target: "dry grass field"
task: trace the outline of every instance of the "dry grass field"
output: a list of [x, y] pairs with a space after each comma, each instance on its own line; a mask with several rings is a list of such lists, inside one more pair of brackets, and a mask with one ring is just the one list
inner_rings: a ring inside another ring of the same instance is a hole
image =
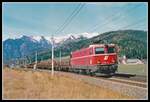
[[126, 96], [119, 93], [117, 93], [111, 90], [105, 89], [104, 88], [88, 84], [78, 80], [73, 80], [72, 78], [68, 77], [62, 76], [56, 73], [53, 77], [52, 77], [50, 73], [46, 72], [33, 71], [17, 69], [12, 69], [4, 68], [3, 71], [3, 99], [132, 99], [133, 97]]

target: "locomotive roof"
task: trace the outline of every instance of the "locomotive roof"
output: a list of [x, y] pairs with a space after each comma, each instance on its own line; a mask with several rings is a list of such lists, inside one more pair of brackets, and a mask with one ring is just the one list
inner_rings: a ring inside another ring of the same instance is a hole
[[[92, 44], [94, 45], [89, 45], [89, 47], [80, 49], [81, 50], [78, 50], [71, 52], [71, 54], [74, 53], [82, 51], [86, 49], [89, 49], [91, 47], [104, 47], [106, 44]], [[107, 44], [109, 46], [115, 46], [115, 44]]]
[[[92, 44], [94, 45], [89, 45], [89, 47], [104, 47], [106, 44]], [[109, 46], [115, 46], [115, 44], [107, 44]]]

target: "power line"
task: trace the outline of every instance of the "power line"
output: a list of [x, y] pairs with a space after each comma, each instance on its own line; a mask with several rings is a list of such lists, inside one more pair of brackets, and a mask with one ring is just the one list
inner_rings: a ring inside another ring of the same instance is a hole
[[[57, 33], [62, 32], [73, 19], [74, 17], [75, 19], [75, 17], [81, 10], [85, 5], [85, 4], [80, 3], [71, 14], [65, 21], [57, 30], [55, 33]], [[39, 54], [43, 54], [48, 52], [46, 51], [47, 52], [44, 51], [38, 51]], [[32, 56], [34, 55], [32, 54], [31, 54]], [[35, 53], [34, 51], [33, 53]], [[29, 56], [29, 55], [28, 54], [28, 56]]]
[[[125, 16], [121, 17], [123, 16], [119, 17], [119, 19], [118, 19], [114, 20], [114, 22], [118, 21], [118, 23], [120, 18], [121, 18], [127, 17]], [[130, 13], [128, 12], [132, 13], [130, 12], [134, 10], [127, 10], [126, 12]], [[138, 5], [133, 8], [131, 9], [134, 9], [140, 6]], [[108, 21], [108, 23], [106, 25], [110, 23]], [[114, 17], [114, 19], [115, 19], [115, 18]], [[112, 18], [112, 20], [113, 20], [113, 19]], [[125, 22], [125, 19], [124, 20]], [[103, 27], [102, 26], [102, 28], [103, 28]]]
[[141, 21], [143, 21], [147, 18], [143, 18], [139, 20], [133, 23], [132, 23], [120, 28], [120, 29], [124, 29], [134, 25], [136, 25], [140, 23], [144, 23]]
[[68, 20], [68, 22], [64, 25], [66, 26], [62, 26], [64, 27], [59, 31], [61, 32], [68, 26], [73, 19], [74, 17], [75, 19], [75, 17], [81, 10], [84, 6], [86, 4], [82, 4], [84, 5], [81, 5], [76, 13], [72, 16], [70, 20]]
[[[136, 27], [136, 29], [141, 29], [142, 27], [148, 27], [144, 25], [146, 24], [141, 24], [143, 23], [139, 24], [137, 27], [137, 25], [133, 27]], [[146, 29], [147, 29], [148, 28], [146, 28]]]
[[74, 17], [75, 19], [75, 17], [81, 10], [85, 5], [86, 4], [81, 4], [74, 10], [75, 14], [74, 12], [70, 17], [70, 19], [66, 20], [66, 21], [61, 28], [57, 31], [55, 32], [58, 33], [59, 33], [63, 31], [70, 23], [73, 19]]
[[[119, 15], [120, 13], [120, 11], [118, 12], [119, 11], [112, 13], [114, 14], [109, 15], [104, 19], [108, 20], [106, 21], [107, 23], [109, 19], [110, 20], [112, 19], [110, 17], [116, 16], [116, 14]], [[93, 26], [88, 29], [92, 28], [95, 28], [97, 26], [102, 25], [99, 23], [100, 21], [102, 20], [98, 21], [98, 23], [97, 23]], [[106, 23], [104, 22], [103, 22], [104, 25]], [[124, 9], [127, 7], [123, 8]]]
[[[111, 18], [111, 19], [106, 21], [106, 22], [101, 28], [105, 27], [107, 25], [112, 21], [115, 22], [113, 21], [118, 21], [118, 19], [119, 18], [119, 19], [122, 18], [122, 16], [120, 17], [120, 15], [116, 16], [115, 16]], [[134, 7], [127, 10], [124, 11], [127, 12], [128, 12], [128, 13], [132, 11], [136, 8], [140, 7], [141, 4], [139, 4], [135, 6]], [[92, 32], [93, 31], [94, 31], [99, 28], [99, 26], [94, 29], [90, 31]], [[120, 12], [123, 14], [124, 12]], [[125, 17], [124, 15], [123, 18]], [[115, 17], [119, 17], [118, 18], [117, 18]], [[111, 20], [111, 21], [110, 22], [110, 20]]]
[[[144, 18], [142, 19], [141, 19], [138, 21], [131, 24], [125, 26], [120, 29], [124, 29], [130, 26], [134, 26], [143, 22], [140, 22], [146, 19]], [[104, 39], [108, 37], [110, 35], [107, 35], [103, 38], [100, 39]]]
[[57, 29], [55, 33], [57, 33], [65, 24], [72, 16], [79, 8], [81, 4], [81, 2], [73, 11], [69, 17], [68, 15], [68, 17], [61, 26]]
[[[64, 24], [60, 27], [62, 29], [57, 29], [59, 30], [55, 32], [57, 32], [59, 31], [59, 32], [64, 30], [65, 28], [72, 20], [80, 11], [83, 7], [83, 6], [85, 6], [80, 4], [73, 12], [71, 15], [72, 16], [70, 16], [65, 20]], [[136, 7], [137, 7], [137, 6], [136, 5]], [[77, 10], [77, 8], [78, 8], [78, 9]], [[76, 12], [75, 13], [75, 11], [76, 11]], [[117, 18], [117, 20], [118, 20], [118, 19]], [[70, 21], [70, 22], [69, 23], [69, 21]]]
[[[110, 23], [111, 21], [115, 22], [119, 20], [121, 18], [127, 17], [123, 15], [123, 16], [120, 16], [116, 18], [114, 18], [109, 22], [105, 24], [105, 25], [100, 28], [102, 28], [106, 25]], [[134, 9], [140, 7], [141, 4], [135, 6], [134, 7], [127, 10], [124, 12], [130, 13], [132, 13], [130, 12], [134, 10]], [[123, 14], [123, 12], [121, 13]], [[125, 22], [125, 19], [124, 20]], [[133, 9], [133, 10], [132, 10], [132, 9]]]

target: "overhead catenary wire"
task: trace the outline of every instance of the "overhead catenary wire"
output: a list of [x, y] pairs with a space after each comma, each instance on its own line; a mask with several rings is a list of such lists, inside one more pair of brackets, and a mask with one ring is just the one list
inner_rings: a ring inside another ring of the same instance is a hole
[[[55, 33], [55, 34], [63, 31], [67, 26], [79, 12], [83, 7], [85, 5], [81, 5], [81, 2], [78, 7], [77, 5], [77, 7], [65, 21], [62, 25], [63, 26], [60, 26], [56, 32]], [[54, 68], [53, 67], [54, 67], [53, 63], [54, 55], [53, 56], [54, 52], [54, 40], [52, 35], [52, 75], [53, 77], [54, 72]]]
[[[80, 3], [73, 11], [71, 14], [64, 22], [56, 31], [55, 34], [58, 33], [62, 32], [70, 23], [81, 10], [85, 5], [85, 3]], [[49, 49], [46, 51], [37, 51], [39, 55], [43, 54], [48, 53]], [[34, 52], [29, 55], [26, 56], [28, 57], [31, 59], [34, 55], [35, 52]], [[30, 56], [31, 57], [29, 57], [29, 56]]]
[[[105, 27], [106, 25], [110, 24], [111, 20], [112, 21], [115, 22], [120, 20], [121, 17], [121, 19], [127, 16], [121, 15], [123, 16], [119, 15], [115, 17], [113, 17], [110, 21], [108, 20], [107, 19], [108, 22], [105, 23], [101, 28], [101, 29]], [[138, 6], [139, 8], [141, 4], [137, 5], [135, 5], [135, 6], [129, 9], [128, 9], [124, 11], [128, 13], [128, 14], [134, 11], [134, 9], [138, 8]], [[100, 27], [98, 27], [93, 30], [94, 31], [98, 28]], [[119, 13], [122, 14], [124, 14], [124, 12]], [[116, 24], [118, 24], [117, 22]], [[124, 20], [125, 20], [125, 19], [124, 18]]]
[[[93, 29], [100, 25], [104, 24], [113, 18], [109, 18], [115, 16], [116, 16], [116, 13], [119, 17], [120, 13], [120, 10], [118, 13], [118, 11], [114, 11], [116, 12], [113, 12], [113, 14], [109, 15], [104, 19], [108, 21], [102, 23], [98, 23], [102, 21], [101, 20], [97, 21], [99, 22], [97, 23], [93, 26], [92, 26], [87, 30], [89, 31], [92, 27]], [[127, 7], [123, 8], [124, 9]]]
[[[145, 27], [145, 24], [144, 23], [142, 24], [141, 22], [139, 25], [136, 25], [134, 27], [136, 27], [136, 29], [142, 29], [142, 27]], [[146, 28], [147, 31], [147, 28]], [[147, 26], [146, 26], [147, 27]], [[145, 28], [144, 28], [145, 29]]]
[[120, 28], [121, 29], [126, 29], [126, 28], [134, 26], [138, 24], [143, 23], [143, 21], [147, 18], [143, 18], [130, 24], [126, 25], [125, 26]]
[[68, 17], [60, 27], [56, 30], [55, 35], [58, 31], [59, 33], [59, 30], [67, 23], [65, 22], [69, 22], [68, 21], [72, 16], [79, 8], [81, 4], [81, 3], [78, 5], [77, 6], [70, 15], [69, 17], [68, 15]]
[[[144, 18], [143, 18], [139, 20], [130, 24], [123, 26], [125, 27], [121, 27], [118, 29], [125, 29], [129, 27], [137, 26], [139, 24], [144, 23], [142, 21], [146, 19]], [[44, 52], [46, 51], [42, 52], [39, 52], [39, 54], [44, 54], [49, 52]], [[107, 36], [106, 35], [106, 37], [107, 37]], [[34, 51], [34, 53], [35, 53], [35, 52]]]
[[[115, 22], [119, 20], [121, 17], [122, 19], [122, 16], [118, 15], [113, 17], [109, 20], [106, 20], [106, 24], [105, 22], [101, 27], [101, 28], [99, 27], [101, 26], [97, 26], [97, 27], [88, 31], [92, 32], [95, 31], [99, 28], [102, 29], [104, 27], [109, 24], [110, 24], [111, 21]], [[133, 7], [129, 9], [125, 10], [125, 12], [130, 13], [135, 9], [141, 6], [141, 4], [137, 4], [139, 5], [136, 5]], [[123, 15], [123, 18], [127, 16], [125, 16]], [[121, 12], [122, 15], [124, 12]]]
[[[142, 24], [143, 22], [141, 21], [143, 21], [147, 18], [143, 18], [139, 20], [130, 24], [123, 26], [125, 27], [120, 27], [119, 30], [121, 30], [125, 29], [129, 27], [137, 26], [138, 24]], [[103, 38], [102, 39], [108, 38], [107, 37], [110, 35], [107, 35]]]
[[85, 5], [86, 4], [79, 4], [79, 6], [75, 9], [71, 15], [71, 16], [68, 17], [67, 20], [65, 20], [64, 24], [57, 30], [55, 34], [58, 33], [62, 32], [71, 22], [81, 10]]
[[[68, 17], [68, 19], [65, 20], [64, 24], [62, 24], [62, 26], [60, 26], [60, 28], [56, 31], [56, 33], [62, 32], [67, 26], [70, 23], [77, 13], [78, 14], [78, 12], [80, 12], [80, 10], [83, 8], [84, 5], [82, 6], [81, 4], [80, 5], [78, 5], [78, 7], [73, 11], [74, 13], [71, 14], [70, 16]], [[77, 8], [79, 8], [77, 9]], [[79, 11], [77, 12], [77, 11]], [[73, 16], [73, 15], [75, 15]], [[119, 20], [117, 19], [117, 20]], [[43, 54], [44, 54], [44, 53]]]

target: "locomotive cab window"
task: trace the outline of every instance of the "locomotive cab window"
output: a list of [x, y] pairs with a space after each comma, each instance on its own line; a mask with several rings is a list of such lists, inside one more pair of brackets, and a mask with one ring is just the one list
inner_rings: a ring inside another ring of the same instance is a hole
[[115, 48], [113, 47], [108, 47], [108, 53], [115, 53]]
[[90, 54], [91, 56], [93, 52], [91, 48], [90, 50]]
[[98, 47], [100, 48], [95, 48], [95, 54], [104, 54], [104, 48], [102, 48]]

